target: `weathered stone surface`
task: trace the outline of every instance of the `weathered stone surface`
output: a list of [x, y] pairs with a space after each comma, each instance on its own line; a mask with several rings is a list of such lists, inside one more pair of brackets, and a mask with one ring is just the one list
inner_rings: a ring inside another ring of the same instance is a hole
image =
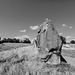
[[[53, 64], [59, 64], [61, 61], [60, 57], [61, 55], [61, 49], [60, 49], [62, 45], [62, 42], [58, 33], [54, 26], [51, 22], [50, 19], [46, 18], [46, 19], [40, 26], [38, 30], [37, 37], [37, 47], [41, 49], [39, 50], [43, 50], [41, 51], [44, 52], [52, 53], [53, 54], [49, 54], [52, 56], [48, 59], [49, 58], [46, 58], [48, 62], [48, 63]], [[64, 59], [64, 58], [63, 57], [63, 59]]]
[[61, 45], [61, 41], [57, 31], [54, 26], [51, 22], [50, 19], [46, 19], [40, 26], [38, 30], [37, 37], [38, 47], [40, 47], [45, 48], [49, 50], [53, 48], [58, 48], [59, 49]]

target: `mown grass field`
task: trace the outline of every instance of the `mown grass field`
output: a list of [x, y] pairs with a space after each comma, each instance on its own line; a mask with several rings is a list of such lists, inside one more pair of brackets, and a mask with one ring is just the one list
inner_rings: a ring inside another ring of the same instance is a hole
[[64, 56], [68, 56], [74, 58], [75, 58], [75, 50], [63, 50], [62, 53]]
[[0, 51], [10, 50], [15, 49], [21, 47], [25, 47], [30, 45], [31, 44], [23, 43], [3, 43], [5, 44], [0, 44]]
[[69, 44], [70, 46], [75, 48], [75, 44]]
[[[67, 60], [68, 63], [74, 66], [75, 66], [75, 44], [69, 44], [70, 48], [63, 49], [62, 52], [63, 57]], [[72, 50], [71, 51], [71, 49], [72, 49]]]

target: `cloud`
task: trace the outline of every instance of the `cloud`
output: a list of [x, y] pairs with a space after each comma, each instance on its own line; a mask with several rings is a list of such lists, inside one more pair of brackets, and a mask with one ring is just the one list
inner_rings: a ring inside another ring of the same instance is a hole
[[66, 39], [68, 39], [72, 37], [73, 36], [67, 36]]
[[22, 39], [26, 38], [30, 38], [29, 39], [31, 38], [27, 35], [23, 35], [21, 36], [17, 36], [13, 38], [24, 40]]
[[62, 24], [62, 27], [69, 27], [65, 24]]
[[26, 32], [26, 30], [20, 30], [20, 32]]
[[59, 35], [62, 35], [64, 33], [59, 33]]
[[69, 29], [72, 29], [72, 26], [70, 26]]
[[37, 25], [35, 26], [30, 26], [30, 29], [32, 30], [36, 30], [40, 27]]

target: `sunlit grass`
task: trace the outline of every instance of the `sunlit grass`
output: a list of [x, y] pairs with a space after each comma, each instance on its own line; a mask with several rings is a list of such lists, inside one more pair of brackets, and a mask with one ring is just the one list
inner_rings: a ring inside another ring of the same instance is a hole
[[[51, 65], [47, 63], [42, 62], [40, 59], [41, 58], [35, 57], [33, 55], [32, 59], [30, 55], [30, 58], [28, 55], [24, 55], [24, 53], [20, 58], [18, 54], [19, 52], [11, 55], [10, 52], [8, 51], [7, 49], [8, 52], [7, 53], [9, 52], [9, 54], [7, 54], [8, 56], [9, 57], [4, 56], [6, 57], [6, 61], [4, 58], [4, 62], [2, 58], [2, 61], [0, 57], [0, 75], [69, 75], [73, 73], [74, 73], [73, 75], [75, 75], [75, 71], [75, 67], [71, 66], [73, 65], [63, 63], [54, 65]], [[75, 51], [69, 51], [63, 50], [62, 53], [62, 55], [69, 56], [73, 55], [72, 58], [74, 56], [75, 52]], [[32, 56], [33, 52], [32, 51], [32, 54], [30, 53]], [[25, 45], [21, 46], [24, 47], [24, 46]], [[21, 49], [20, 51], [22, 51]]]

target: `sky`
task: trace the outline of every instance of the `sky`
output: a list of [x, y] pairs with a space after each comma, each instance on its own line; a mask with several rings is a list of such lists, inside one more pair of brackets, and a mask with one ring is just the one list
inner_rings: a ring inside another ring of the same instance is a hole
[[11, 37], [24, 36], [28, 37], [27, 36], [31, 38], [29, 39], [32, 39], [36, 37], [37, 30], [39, 25], [46, 19], [44, 18], [48, 18], [51, 19], [52, 22], [56, 28], [60, 35], [61, 35], [67, 38], [68, 41], [72, 40], [70, 39], [75, 39], [75, 0], [0, 0], [0, 35], [3, 39], [5, 36], [6, 38]]

